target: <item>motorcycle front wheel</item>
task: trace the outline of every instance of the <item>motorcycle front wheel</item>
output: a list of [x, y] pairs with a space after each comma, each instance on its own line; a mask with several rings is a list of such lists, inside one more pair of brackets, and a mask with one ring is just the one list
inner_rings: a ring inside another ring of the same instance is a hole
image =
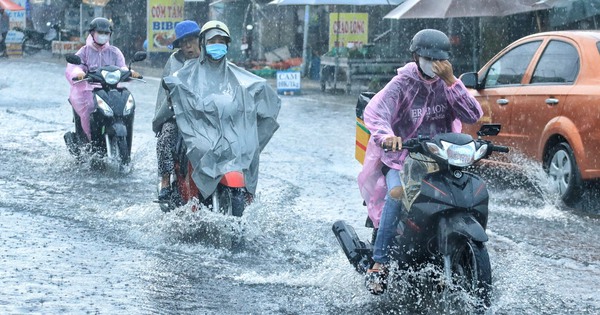
[[115, 136], [108, 139], [107, 148], [107, 155], [109, 159], [116, 160], [121, 164], [124, 165], [128, 164], [130, 161], [130, 154], [128, 145], [126, 137], [119, 137]]
[[452, 277], [453, 288], [458, 289], [466, 293], [471, 297], [475, 298], [476, 302], [473, 306], [473, 314], [484, 314], [491, 305], [492, 279], [491, 267], [488, 253], [485, 244], [468, 240], [454, 251], [450, 259], [450, 265]]

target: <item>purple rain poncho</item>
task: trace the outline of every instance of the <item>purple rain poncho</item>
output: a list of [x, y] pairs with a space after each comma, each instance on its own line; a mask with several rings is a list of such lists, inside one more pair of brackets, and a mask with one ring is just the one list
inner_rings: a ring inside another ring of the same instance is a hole
[[420, 75], [416, 63], [412, 62], [398, 69], [398, 74], [379, 92], [373, 97], [364, 110], [364, 121], [371, 134], [367, 147], [362, 171], [358, 174], [358, 181], [360, 192], [367, 205], [369, 217], [378, 228], [387, 189], [384, 176], [381, 170], [384, 164], [393, 169], [401, 170], [404, 161], [409, 152], [405, 150], [384, 153], [382, 146], [383, 141], [390, 136], [399, 136], [406, 140], [420, 135], [429, 136], [445, 132], [461, 132], [462, 122], [469, 123], [475, 123], [483, 114], [480, 104], [476, 100], [468, 91], [460, 80], [448, 87], [442, 79], [438, 78], [427, 80]]
[[[79, 65], [67, 64], [65, 73], [67, 80], [71, 86], [69, 98], [70, 103], [81, 119], [82, 128], [87, 136], [88, 140], [91, 139], [89, 117], [96, 107], [94, 107], [92, 91], [97, 85], [93, 85], [86, 82], [82, 82], [74, 83], [73, 78], [82, 73], [86, 73], [86, 68], [83, 64]], [[83, 63], [87, 65], [91, 71], [102, 66], [112, 65], [126, 69], [127, 68], [123, 54], [116, 46], [111, 46], [108, 42], [101, 46], [95, 44], [91, 35], [87, 36], [86, 45], [80, 48], [76, 55], [80, 57]]]

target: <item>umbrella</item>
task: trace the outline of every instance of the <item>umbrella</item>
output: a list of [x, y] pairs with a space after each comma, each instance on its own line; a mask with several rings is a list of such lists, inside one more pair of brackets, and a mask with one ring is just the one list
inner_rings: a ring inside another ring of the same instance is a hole
[[600, 14], [600, 0], [539, 0], [533, 5], [547, 9], [555, 9], [550, 11], [551, 26], [553, 27], [563, 25], [593, 17], [594, 25], [596, 25], [596, 15]]
[[[407, 0], [386, 15], [385, 19], [448, 18], [469, 17], [503, 16], [545, 9], [539, 5], [540, 0]], [[477, 51], [477, 44], [473, 43], [473, 71], [478, 71], [479, 61]], [[481, 24], [479, 24], [479, 38], [479, 42], [481, 35]]]
[[105, 7], [110, 0], [82, 0], [82, 3], [84, 3], [88, 5], [101, 7]]
[[539, 0], [407, 0], [386, 15], [384, 18], [392, 19], [411, 18], [437, 18], [470, 17], [503, 16], [520, 13], [538, 10], [543, 8], [534, 4]]
[[11, 11], [21, 11], [26, 9], [23, 7], [9, 0], [0, 0], [0, 8]]
[[268, 4], [283, 5], [397, 5], [403, 2], [405, 0], [273, 0]]

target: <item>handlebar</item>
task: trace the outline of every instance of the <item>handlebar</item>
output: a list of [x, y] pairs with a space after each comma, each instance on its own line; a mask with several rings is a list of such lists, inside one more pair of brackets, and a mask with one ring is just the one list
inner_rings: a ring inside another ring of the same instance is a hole
[[430, 138], [426, 137], [418, 137], [420, 138], [415, 138], [409, 139], [405, 141], [402, 143], [402, 147], [410, 152], [418, 152], [422, 147], [422, 142], [426, 140], [430, 140]]
[[[136, 80], [144, 82], [146, 82], [146, 81], [142, 79], [144, 78], [143, 75], [139, 74], [138, 78], [131, 76], [131, 72], [130, 72], [128, 77], [123, 79], [121, 82], [127, 82], [131, 80]], [[90, 81], [92, 80], [88, 74], [86, 73], [83, 79], [79, 80], [76, 76], [70, 79], [76, 83], [83, 81]]]
[[[402, 148], [399, 150], [407, 150], [410, 152], [419, 152], [422, 147], [421, 142], [425, 140], [429, 140], [430, 138], [425, 137], [422, 137], [418, 138], [412, 138], [402, 142]], [[392, 151], [392, 148], [383, 144], [382, 146], [384, 150], [384, 152], [388, 152]]]
[[[402, 149], [415, 153], [422, 152], [423, 148], [423, 142], [432, 139], [428, 137], [420, 137], [418, 138], [412, 138], [402, 142]], [[495, 152], [507, 153], [510, 151], [509, 147], [500, 145], [493, 145], [490, 141], [480, 140], [475, 139], [475, 141], [481, 141], [485, 142], [488, 146], [488, 154]], [[385, 152], [391, 151], [391, 148], [384, 145], [383, 148]]]
[[509, 147], [505, 146], [489, 144], [487, 144], [491, 146], [490, 149], [490, 151], [495, 152], [493, 151], [497, 152], [508, 153], [509, 151]]

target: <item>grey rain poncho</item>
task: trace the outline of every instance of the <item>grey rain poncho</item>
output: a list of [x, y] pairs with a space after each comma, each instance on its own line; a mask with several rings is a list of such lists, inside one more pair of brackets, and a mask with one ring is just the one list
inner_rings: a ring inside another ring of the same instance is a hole
[[163, 79], [170, 92], [177, 125], [187, 148], [187, 155], [194, 170], [192, 177], [202, 196], [206, 198], [213, 193], [223, 175], [231, 171], [240, 171], [244, 174], [247, 190], [254, 195], [257, 186], [260, 154], [279, 126], [276, 120], [281, 106], [279, 97], [273, 88], [265, 80], [224, 60], [218, 63], [212, 63], [202, 58], [187, 60], [183, 67], [172, 75]]
[[[158, 92], [155, 111], [155, 115], [152, 122], [152, 128], [155, 133], [160, 133], [163, 124], [174, 116], [170, 103], [167, 96], [167, 92], [161, 85]], [[163, 78], [172, 74], [183, 67], [185, 61], [185, 57], [182, 51], [179, 50], [170, 56], [163, 70], [162, 76]]]

